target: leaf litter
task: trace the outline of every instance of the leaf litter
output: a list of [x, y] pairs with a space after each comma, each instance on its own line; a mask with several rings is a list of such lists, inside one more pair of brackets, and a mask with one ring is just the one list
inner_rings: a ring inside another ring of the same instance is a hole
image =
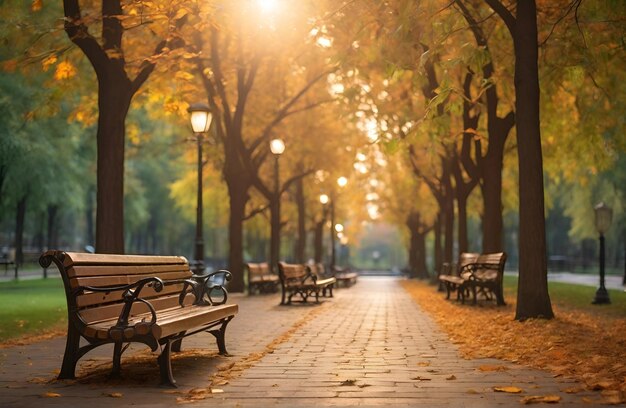
[[[434, 318], [465, 358], [495, 358], [549, 371], [556, 377], [571, 378], [582, 384], [586, 390], [603, 391], [599, 399], [583, 398], [587, 402], [613, 404], [626, 402], [626, 319], [604, 315], [600, 317], [594, 313], [581, 310], [562, 309], [553, 304], [556, 317], [550, 320], [542, 319], [529, 319], [522, 323], [513, 319], [516, 304], [514, 293], [508, 294], [508, 306], [500, 307], [494, 305], [466, 306], [447, 300], [426, 283], [414, 281], [403, 281], [403, 285], [417, 303]], [[526, 404], [538, 402], [553, 403], [554, 396], [533, 396], [521, 403]], [[477, 370], [484, 371], [494, 371], [507, 370], [504, 366], [482, 365]]]

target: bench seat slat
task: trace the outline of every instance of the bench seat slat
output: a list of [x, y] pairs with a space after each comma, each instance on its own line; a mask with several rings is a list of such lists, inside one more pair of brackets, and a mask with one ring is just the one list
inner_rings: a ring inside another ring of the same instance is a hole
[[[156, 323], [152, 328], [152, 333], [158, 338], [166, 337], [184, 331], [204, 326], [209, 322], [217, 321], [223, 318], [237, 314], [239, 305], [233, 304], [217, 306], [208, 307], [198, 306], [193, 306], [185, 308], [175, 307], [163, 310], [157, 313], [158, 318]], [[85, 333], [95, 338], [102, 339], [106, 339], [109, 334], [109, 329], [116, 324], [116, 319], [109, 319], [87, 325]], [[134, 316], [129, 319], [129, 326], [133, 326], [141, 323], [143, 319], [150, 322], [151, 316], [149, 313], [142, 313]]]

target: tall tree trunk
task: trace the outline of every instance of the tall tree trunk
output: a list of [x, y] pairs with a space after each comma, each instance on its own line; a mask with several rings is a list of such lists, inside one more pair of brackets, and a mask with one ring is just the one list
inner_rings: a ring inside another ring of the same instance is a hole
[[538, 317], [550, 318], [554, 316], [548, 291], [544, 205], [543, 171], [540, 129], [539, 103], [540, 97], [538, 71], [538, 44], [536, 6], [534, 0], [517, 1], [517, 11], [516, 22], [513, 34], [515, 49], [515, 83], [519, 172], [520, 225], [519, 230], [519, 280], [517, 305], [515, 319], [520, 320]]
[[444, 169], [442, 179], [444, 195], [443, 200], [444, 198], [444, 243], [443, 262], [453, 263], [454, 224], [454, 194], [451, 179], [449, 158], [446, 158], [443, 164]]
[[442, 238], [442, 220], [443, 216], [441, 211], [441, 209], [437, 215], [434, 227], [434, 259], [435, 269], [438, 274], [441, 270], [443, 263]]
[[229, 218], [229, 243], [228, 268], [233, 276], [232, 280], [229, 285], [229, 291], [234, 292], [243, 292], [244, 288], [243, 229], [243, 224], [245, 217], [245, 208], [249, 197], [247, 193], [248, 188], [242, 188], [239, 182], [227, 183], [229, 192], [230, 211]]
[[421, 279], [430, 279], [426, 262], [426, 237], [427, 231], [418, 231], [415, 238], [415, 247], [417, 255], [416, 257], [416, 261], [417, 277]]
[[305, 263], [306, 235], [306, 212], [304, 190], [304, 183], [302, 178], [295, 181], [295, 201], [297, 206], [298, 218], [297, 238], [295, 245], [295, 263]]
[[503, 230], [502, 201], [501, 197], [502, 189], [502, 179], [503, 157], [501, 148], [489, 146], [490, 152], [483, 160], [483, 172], [481, 188], [483, 200], [483, 212], [482, 219], [483, 223], [482, 228], [483, 232], [482, 253], [488, 253], [501, 252], [503, 247]]
[[58, 244], [57, 217], [59, 206], [57, 205], [48, 205], [47, 214], [48, 214], [47, 221], [47, 237], [46, 244], [48, 249], [58, 249]]
[[85, 212], [86, 230], [86, 245], [94, 246], [94, 223], [93, 210], [94, 212], [93, 204], [94, 204], [93, 200], [94, 192], [92, 187], [89, 187], [87, 191], [86, 204]]
[[[149, 238], [149, 243], [147, 247], [149, 253], [154, 254], [158, 253], [158, 246], [159, 242], [158, 235], [158, 218], [153, 211], [149, 220], [147, 234]], [[215, 256], [215, 252], [211, 255]]]
[[22, 265], [24, 260], [23, 253], [23, 243], [24, 223], [26, 210], [27, 196], [28, 195], [24, 195], [17, 203], [16, 219], [15, 232], [15, 243], [14, 241], [15, 250], [16, 278], [17, 276], [17, 265]]
[[[503, 117], [498, 117], [498, 110], [499, 98], [495, 82], [487, 87], [485, 91], [488, 135], [489, 144], [485, 156], [481, 157], [481, 145], [478, 139], [476, 143], [477, 159], [475, 164], [470, 162], [466, 156], [464, 159], [465, 167], [469, 172], [478, 171], [483, 182], [481, 186], [483, 199], [483, 253], [502, 252], [503, 244], [503, 234], [502, 201], [501, 197], [503, 160], [504, 149], [506, 140], [514, 124], [514, 115], [512, 111]], [[469, 25], [478, 46], [490, 53], [488, 42], [482, 28], [462, 0], [456, 0], [457, 5]], [[484, 81], [491, 81], [494, 73], [494, 64], [492, 59], [488, 59], [482, 68]], [[464, 107], [464, 123], [474, 119], [475, 123], [471, 128], [476, 129], [478, 121], [478, 115], [471, 118], [465, 111], [469, 107], [466, 101]], [[471, 100], [469, 85], [466, 81], [465, 92], [466, 97]]]
[[320, 221], [315, 223], [314, 234], [314, 259], [315, 263], [319, 263], [323, 262], [323, 237], [325, 220], [324, 218]]
[[457, 210], [458, 214], [457, 225], [457, 233], [458, 237], [459, 253], [468, 252], [469, 245], [468, 241], [467, 222], [467, 197], [463, 193], [459, 194], [457, 191]]
[[406, 224], [410, 232], [409, 259], [410, 278], [428, 279], [429, 277], [426, 264], [426, 248], [425, 237], [429, 230], [421, 223], [420, 214], [417, 212], [411, 212], [407, 218]]
[[116, 70], [112, 70], [111, 75], [99, 81], [99, 114], [97, 136], [97, 200], [96, 215], [96, 253], [124, 253], [124, 156], [125, 134], [125, 120], [132, 96], [129, 87], [127, 77], [120, 75], [115, 75]]
[[269, 261], [270, 267], [276, 274], [278, 271], [278, 263], [280, 260], [280, 232], [281, 228], [280, 217], [280, 195], [276, 194], [270, 202], [270, 223], [271, 227], [270, 242], [270, 254]]

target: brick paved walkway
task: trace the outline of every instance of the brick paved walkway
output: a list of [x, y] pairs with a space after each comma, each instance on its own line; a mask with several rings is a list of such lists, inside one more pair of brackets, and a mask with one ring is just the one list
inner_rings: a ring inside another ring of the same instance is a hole
[[[191, 406], [210, 407], [303, 407], [358, 406], [501, 407], [519, 405], [521, 396], [555, 394], [563, 397], [560, 406], [589, 406], [581, 402], [582, 394], [569, 395], [561, 390], [577, 385], [553, 377], [549, 373], [526, 368], [496, 360], [463, 360], [449, 341], [401, 288], [396, 278], [361, 278], [357, 285], [349, 289], [337, 289], [335, 298], [316, 305], [277, 306], [278, 295], [246, 297], [232, 295], [232, 301], [240, 304], [240, 313], [229, 326], [227, 344], [231, 357], [216, 356], [213, 336], [195, 335], [183, 342], [184, 348], [193, 350], [175, 359], [172, 367], [180, 388], [174, 392], [153, 387], [158, 381], [158, 371], [153, 356], [140, 349], [127, 354], [139, 362], [122, 362], [124, 381], [111, 382], [105, 379], [106, 366], [110, 364], [110, 349], [97, 350], [87, 355], [79, 370], [79, 381], [66, 383], [53, 381], [62, 357], [64, 340], [59, 338], [26, 346], [0, 349], [0, 407], [54, 406], [101, 407], [137, 405], [156, 407], [173, 406], [182, 399], [205, 396], [212, 379], [214, 389], [222, 390], [196, 402]], [[493, 392], [493, 386], [511, 386], [521, 387], [525, 392], [517, 395]], [[481, 371], [479, 366], [499, 366], [501, 371]], [[42, 397], [48, 392], [57, 393], [60, 397]], [[84, 373], [93, 371], [97, 374], [85, 377]]]

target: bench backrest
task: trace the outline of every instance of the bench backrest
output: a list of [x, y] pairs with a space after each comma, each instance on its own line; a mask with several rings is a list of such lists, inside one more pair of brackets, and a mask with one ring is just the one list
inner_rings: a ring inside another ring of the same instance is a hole
[[248, 277], [250, 281], [255, 281], [262, 280], [263, 276], [270, 274], [269, 264], [265, 262], [263, 263], [249, 263], [245, 264], [247, 268], [249, 273]]
[[304, 282], [308, 278], [312, 276], [306, 265], [300, 264], [290, 264], [283, 262], [279, 262], [279, 274], [281, 281], [285, 286], [289, 286], [293, 285], [297, 286]]
[[480, 254], [476, 253], [470, 253], [464, 252], [459, 255], [459, 258], [457, 264], [457, 275], [465, 265], [476, 262], [476, 261]]
[[472, 262], [468, 263], [478, 265], [474, 270], [474, 274], [482, 279], [497, 280], [501, 280], [503, 274], [507, 256], [505, 252], [481, 254]]
[[[60, 272], [64, 283], [70, 318], [76, 314], [87, 324], [98, 321], [118, 317], [123, 306], [122, 291], [98, 292], [77, 289], [83, 287], [103, 287], [132, 284], [144, 278], [157, 277], [165, 281], [189, 279], [192, 275], [186, 258], [178, 256], [154, 256], [97, 254], [48, 251], [41, 256], [40, 264], [46, 268], [54, 261]], [[183, 282], [169, 285], [166, 284], [161, 292], [157, 292], [151, 287], [146, 286], [142, 289], [140, 297], [147, 300], [157, 311], [177, 306], [179, 302], [179, 295], [183, 287]], [[130, 316], [148, 312], [148, 308], [141, 303], [134, 303]]]
[[309, 269], [311, 274], [314, 275], [319, 278], [322, 278], [326, 276], [326, 270], [325, 266], [321, 263], [311, 263], [306, 265]]

